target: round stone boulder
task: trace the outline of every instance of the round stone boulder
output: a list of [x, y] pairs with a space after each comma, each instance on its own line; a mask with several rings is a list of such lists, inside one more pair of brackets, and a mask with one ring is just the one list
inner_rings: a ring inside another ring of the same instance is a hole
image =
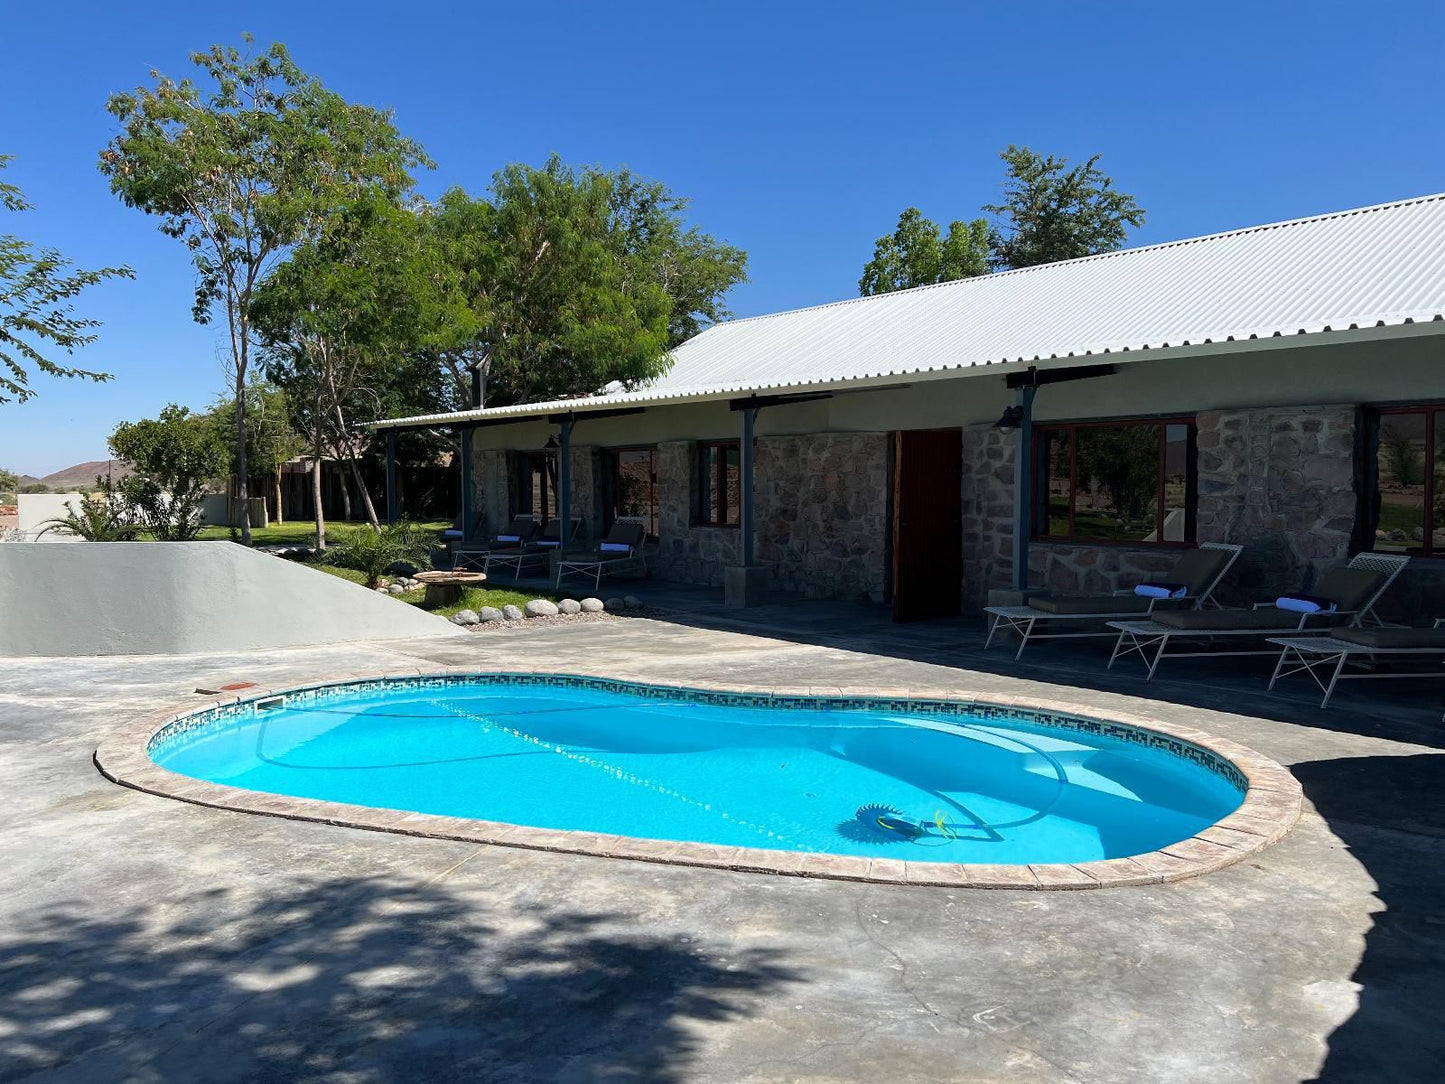
[[521, 609], [512, 604], [508, 604], [503, 607], [502, 613], [505, 620], [512, 621], [523, 619], [525, 615]]
[[482, 607], [478, 612], [480, 622], [485, 622], [500, 621], [505, 618], [501, 610], [493, 607]]
[[624, 604], [627, 609], [634, 610], [642, 608], [643, 604], [640, 598], [634, 595], [628, 595], [624, 597]]
[[388, 589], [389, 593], [396, 594], [404, 593], [406, 589], [401, 584], [393, 584]]
[[581, 612], [582, 608], [581, 603], [573, 599], [563, 599], [557, 605], [558, 611], [563, 614], [573, 615]]
[[594, 597], [583, 598], [579, 604], [582, 612], [601, 612], [605, 609], [603, 601]]
[[619, 597], [613, 597], [605, 600], [604, 605], [606, 612], [613, 613], [622, 612], [626, 607], [625, 601]]
[[449, 619], [455, 624], [461, 626], [468, 626], [478, 624], [480, 619], [479, 616], [475, 611], [469, 610], [460, 610]]
[[533, 599], [526, 603], [524, 609], [525, 615], [529, 618], [554, 617], [560, 612], [558, 606], [550, 601], [542, 599]]

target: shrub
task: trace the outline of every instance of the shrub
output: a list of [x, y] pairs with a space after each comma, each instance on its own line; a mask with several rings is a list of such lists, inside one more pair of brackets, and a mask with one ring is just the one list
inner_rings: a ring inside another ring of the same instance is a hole
[[81, 500], [79, 508], [68, 505], [69, 511], [64, 515], [43, 521], [39, 535], [55, 531], [74, 535], [89, 541], [105, 542], [134, 540], [144, 526], [136, 521], [130, 503], [123, 494], [106, 482], [100, 492]]

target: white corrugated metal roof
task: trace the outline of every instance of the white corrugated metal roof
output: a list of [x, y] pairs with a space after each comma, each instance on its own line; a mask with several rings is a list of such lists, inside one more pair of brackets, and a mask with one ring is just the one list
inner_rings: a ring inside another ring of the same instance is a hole
[[1445, 319], [1445, 194], [1428, 196], [723, 323], [706, 330], [673, 351], [674, 364], [666, 375], [644, 388], [595, 396], [380, 422], [377, 427], [715, 398], [749, 392], [876, 382], [881, 379], [1007, 362], [1027, 362]]

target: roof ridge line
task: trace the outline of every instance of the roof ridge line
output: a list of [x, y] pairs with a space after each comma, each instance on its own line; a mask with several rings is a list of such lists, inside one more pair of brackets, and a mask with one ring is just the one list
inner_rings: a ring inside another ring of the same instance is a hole
[[1145, 252], [1178, 247], [1354, 215], [1389, 210], [1414, 204], [1445, 200], [1445, 192], [1437, 192], [1390, 201], [1224, 230], [1211, 233], [1089, 255], [1053, 262], [923, 285], [882, 293], [842, 299], [715, 323], [687, 342], [694, 341], [719, 328], [767, 320], [799, 313], [855, 304], [971, 283], [978, 283], [1043, 271], [1063, 266], [1122, 257]]

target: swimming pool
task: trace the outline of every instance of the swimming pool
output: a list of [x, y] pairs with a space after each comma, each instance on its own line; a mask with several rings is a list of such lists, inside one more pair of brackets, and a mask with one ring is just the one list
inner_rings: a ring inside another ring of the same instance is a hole
[[1246, 777], [1232, 761], [1193, 742], [1125, 724], [989, 704], [871, 697], [794, 697], [672, 688], [586, 677], [535, 675], [432, 676], [318, 687], [189, 715], [157, 730], [145, 745], [152, 762], [171, 773], [251, 792], [596, 835], [919, 863], [1047, 864], [1096, 862], [1155, 852], [1194, 837], [1239, 809], [1246, 793]]

